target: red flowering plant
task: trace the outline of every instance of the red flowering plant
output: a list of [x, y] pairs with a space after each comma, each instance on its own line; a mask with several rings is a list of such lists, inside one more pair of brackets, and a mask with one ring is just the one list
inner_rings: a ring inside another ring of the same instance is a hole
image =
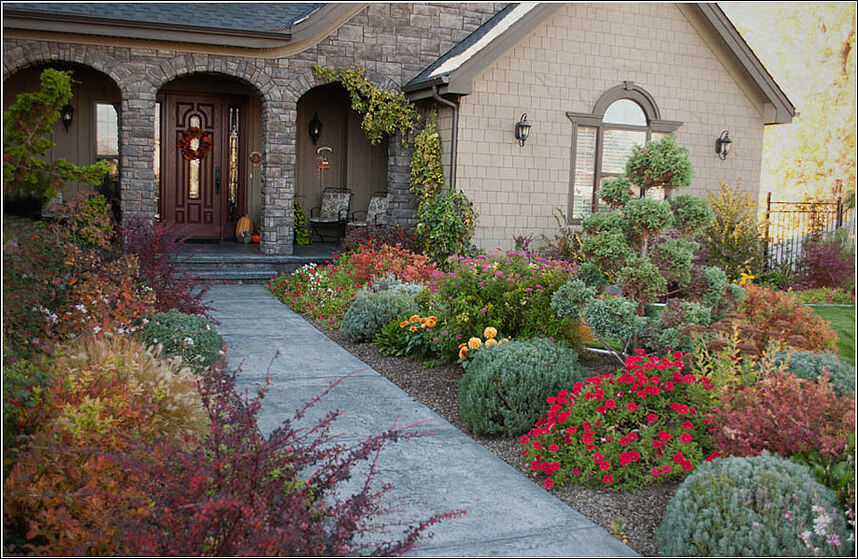
[[590, 378], [547, 398], [548, 412], [527, 435], [521, 437], [522, 452], [535, 476], [544, 475], [543, 486], [548, 489], [570, 480], [583, 485], [629, 489], [685, 476], [704, 460], [710, 461], [718, 455], [711, 450], [705, 417], [709, 400], [707, 392], [714, 387], [708, 378], [683, 372], [682, 353], [678, 352], [664, 358], [648, 355], [640, 349], [627, 358], [624, 370]]

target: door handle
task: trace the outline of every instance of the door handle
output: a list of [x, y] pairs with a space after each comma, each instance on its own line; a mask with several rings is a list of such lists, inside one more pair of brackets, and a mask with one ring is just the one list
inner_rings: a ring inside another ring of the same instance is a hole
[[215, 194], [220, 194], [221, 184], [221, 169], [222, 168], [218, 167], [215, 170]]

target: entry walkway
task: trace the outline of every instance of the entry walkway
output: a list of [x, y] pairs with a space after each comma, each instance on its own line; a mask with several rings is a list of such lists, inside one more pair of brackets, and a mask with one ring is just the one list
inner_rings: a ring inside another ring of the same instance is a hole
[[464, 508], [467, 515], [431, 526], [432, 538], [422, 538], [412, 556], [637, 556], [635, 552], [521, 474], [333, 342], [270, 295], [262, 285], [221, 285], [212, 287], [207, 296], [217, 310], [218, 330], [228, 344], [228, 357], [231, 368], [243, 363], [237, 382], [240, 388], [251, 387], [271, 376], [272, 385], [263, 402], [258, 425], [266, 435], [336, 379], [355, 372], [316, 406], [308, 422], [335, 408], [346, 412], [334, 424], [333, 432], [339, 433], [341, 442], [356, 441], [389, 428], [395, 421], [398, 426], [427, 421], [417, 430], [435, 435], [387, 444], [379, 464], [377, 484], [390, 483], [395, 488], [389, 498], [395, 502], [403, 498], [409, 501], [400, 514], [407, 521], [424, 519], [441, 512]]

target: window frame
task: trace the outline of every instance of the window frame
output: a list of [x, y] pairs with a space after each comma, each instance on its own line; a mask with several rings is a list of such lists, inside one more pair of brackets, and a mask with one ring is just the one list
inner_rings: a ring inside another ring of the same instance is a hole
[[[575, 179], [577, 167], [577, 155], [579, 127], [596, 128], [596, 133], [594, 154], [593, 177], [591, 203], [591, 214], [599, 211], [598, 191], [601, 181], [606, 177], [618, 176], [618, 173], [602, 173], [604, 135], [606, 130], [646, 131], [646, 143], [650, 142], [653, 134], [670, 134], [682, 126], [682, 122], [662, 119], [659, 109], [652, 96], [644, 89], [630, 81], [624, 82], [605, 91], [596, 102], [592, 113], [567, 112], [566, 115], [572, 123], [572, 133], [570, 163], [569, 192], [567, 203], [567, 224], [579, 225], [584, 218], [573, 217], [574, 205]], [[612, 104], [621, 99], [633, 100], [642, 110], [647, 120], [647, 126], [617, 124], [604, 122], [604, 114]]]

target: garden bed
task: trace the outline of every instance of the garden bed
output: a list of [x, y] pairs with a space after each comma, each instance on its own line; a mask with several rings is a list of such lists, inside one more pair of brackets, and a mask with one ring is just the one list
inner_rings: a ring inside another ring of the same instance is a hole
[[[413, 399], [428, 407], [520, 472], [524, 476], [531, 477], [532, 472], [520, 455], [521, 447], [517, 438], [472, 436], [465, 427], [460, 415], [458, 400], [458, 384], [464, 370], [457, 364], [448, 364], [426, 369], [420, 361], [407, 358], [381, 355], [374, 343], [355, 343], [339, 330], [331, 330], [318, 321], [312, 321], [321, 332], [410, 395]], [[679, 482], [671, 482], [630, 492], [588, 488], [569, 483], [550, 491], [559, 499], [608, 531], [642, 555], [655, 557], [660, 554], [654, 531], [661, 521], [665, 507], [677, 488]], [[581, 363], [587, 372], [595, 375], [618, 369], [618, 365], [612, 357], [582, 356]]]

